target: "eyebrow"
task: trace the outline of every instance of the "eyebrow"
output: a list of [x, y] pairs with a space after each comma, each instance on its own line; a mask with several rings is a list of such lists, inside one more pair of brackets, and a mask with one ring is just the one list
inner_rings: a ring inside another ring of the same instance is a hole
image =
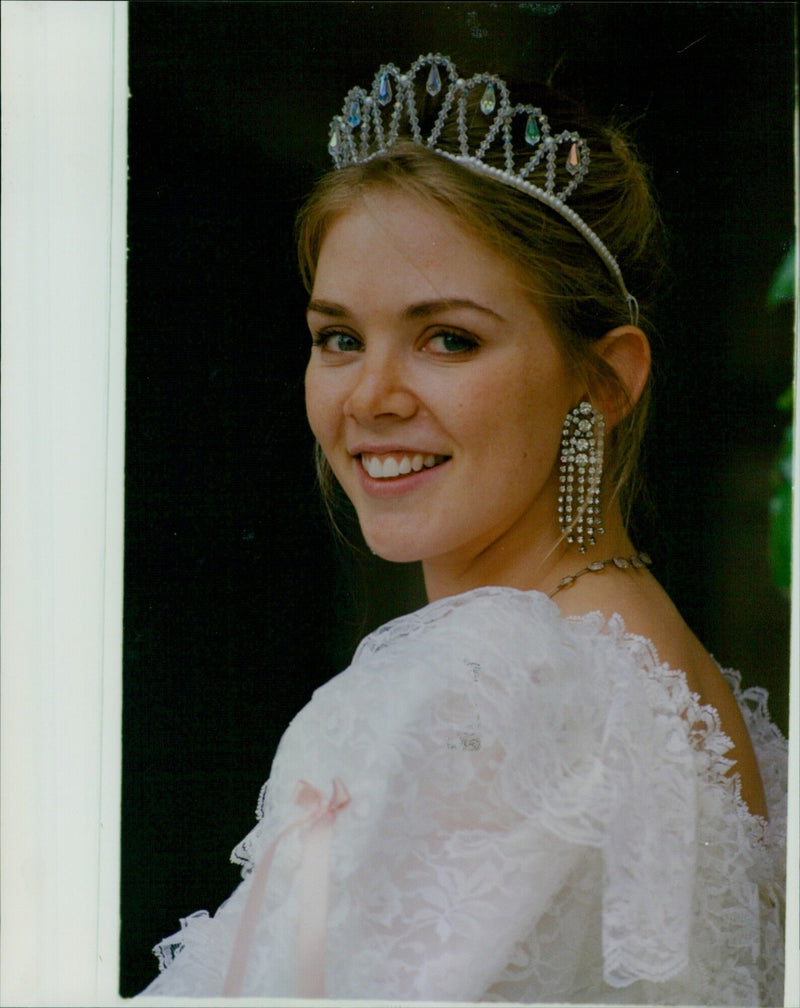
[[[501, 321], [506, 321], [503, 317], [491, 309], [469, 299], [457, 298], [451, 298], [418, 303], [408, 306], [403, 313], [404, 317], [411, 319], [418, 319], [425, 318], [443, 311], [457, 309], [466, 309], [475, 311]], [[313, 312], [335, 318], [343, 318], [348, 317], [350, 313], [342, 306], [328, 301], [312, 299], [308, 304], [307, 312]]]

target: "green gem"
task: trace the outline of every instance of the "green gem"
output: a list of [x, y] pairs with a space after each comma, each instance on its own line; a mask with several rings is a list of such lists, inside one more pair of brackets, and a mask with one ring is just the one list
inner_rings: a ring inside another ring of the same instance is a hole
[[541, 135], [535, 118], [531, 113], [527, 120], [524, 137], [525, 140], [529, 145], [534, 146], [540, 139]]

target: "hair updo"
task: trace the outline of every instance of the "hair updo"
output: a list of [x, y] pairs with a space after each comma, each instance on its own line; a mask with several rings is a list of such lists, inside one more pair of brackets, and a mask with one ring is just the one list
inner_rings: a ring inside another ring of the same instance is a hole
[[[311, 292], [319, 253], [330, 226], [368, 189], [388, 188], [450, 215], [463, 227], [512, 263], [524, 278], [531, 301], [549, 320], [566, 358], [592, 389], [601, 384], [625, 405], [626, 415], [607, 436], [603, 489], [606, 501], [620, 496], [626, 516], [638, 485], [637, 463], [649, 407], [650, 386], [632, 406], [618, 376], [593, 349], [595, 342], [612, 329], [630, 322], [629, 310], [616, 278], [584, 237], [561, 216], [535, 198], [489, 176], [434, 153], [402, 136], [389, 151], [365, 162], [329, 172], [319, 180], [298, 216], [296, 236], [300, 269], [306, 288]], [[627, 287], [639, 303], [641, 326], [647, 329], [655, 295], [664, 271], [663, 232], [647, 171], [621, 127], [597, 124], [579, 105], [546, 87], [517, 88], [509, 81], [510, 94], [543, 109], [555, 133], [565, 128], [580, 133], [589, 148], [591, 160], [587, 175], [570, 196], [568, 204], [600, 238], [618, 262]], [[487, 130], [487, 120], [478, 107], [480, 89], [473, 89], [467, 121], [470, 149], [477, 147]], [[329, 504], [335, 480], [320, 450], [316, 451], [319, 482]], [[458, 151], [456, 116], [452, 114], [437, 144], [445, 150]], [[422, 90], [417, 107], [424, 135], [429, 131], [436, 109]], [[491, 150], [483, 160], [504, 169], [501, 151]], [[514, 144], [521, 160], [531, 156], [522, 136]]]

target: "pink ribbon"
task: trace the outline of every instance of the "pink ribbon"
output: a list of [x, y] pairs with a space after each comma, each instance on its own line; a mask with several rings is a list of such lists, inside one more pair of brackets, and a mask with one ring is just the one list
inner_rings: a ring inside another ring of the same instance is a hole
[[329, 890], [329, 869], [332, 832], [338, 813], [350, 803], [350, 796], [342, 782], [335, 778], [330, 799], [326, 801], [321, 791], [304, 781], [297, 782], [293, 803], [306, 810], [304, 815], [291, 823], [278, 834], [263, 856], [254, 873], [252, 885], [239, 924], [223, 989], [223, 996], [239, 996], [246, 966], [255, 933], [255, 927], [275, 852], [283, 838], [295, 830], [306, 827], [301, 864], [301, 887], [298, 926], [298, 997], [325, 997], [325, 951]]

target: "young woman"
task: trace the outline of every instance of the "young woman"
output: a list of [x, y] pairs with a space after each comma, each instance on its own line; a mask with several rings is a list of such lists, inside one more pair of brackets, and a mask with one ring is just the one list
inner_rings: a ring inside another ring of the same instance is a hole
[[158, 949], [165, 970], [145, 993], [470, 1001], [755, 1004], [781, 1001], [785, 743], [766, 715], [762, 691], [740, 692], [736, 674], [724, 674], [683, 622], [628, 536], [625, 518], [646, 411], [651, 360], [644, 317], [660, 270], [658, 220], [644, 170], [622, 136], [555, 102], [515, 105], [503, 80], [484, 73], [464, 81], [448, 58], [422, 57], [405, 73], [381, 66], [370, 90], [352, 89], [332, 127], [330, 148], [339, 169], [321, 181], [299, 218], [300, 261], [310, 292], [308, 319], [312, 345], [306, 380], [308, 417], [319, 446], [318, 468], [325, 493], [338, 483], [354, 507], [368, 546], [391, 562], [421, 561], [430, 605], [375, 632], [361, 644], [350, 668], [318, 691], [284, 736], [260, 804], [260, 823], [235, 851], [245, 880], [214, 917], [196, 913]]

